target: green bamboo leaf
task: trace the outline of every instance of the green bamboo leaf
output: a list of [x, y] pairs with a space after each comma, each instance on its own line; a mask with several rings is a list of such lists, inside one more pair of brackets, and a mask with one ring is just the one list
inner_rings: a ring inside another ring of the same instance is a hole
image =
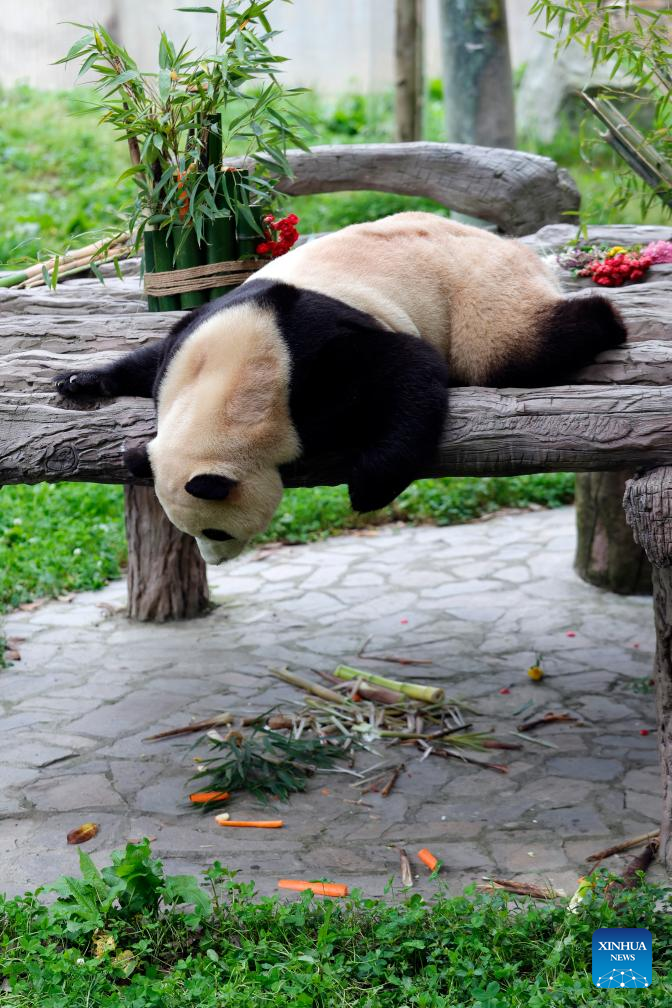
[[179, 7], [174, 10], [182, 12], [200, 13], [204, 13], [217, 14], [217, 10], [209, 6], [201, 6], [195, 7], [192, 6], [188, 7]]
[[68, 62], [72, 60], [82, 53], [85, 49], [94, 43], [94, 39], [92, 34], [88, 34], [75, 42], [66, 55], [55, 61], [55, 65], [56, 65]]
[[81, 77], [90, 69], [95, 65], [100, 56], [100, 55], [96, 49], [85, 61], [82, 65], [77, 75], [77, 78]]
[[159, 88], [159, 93], [161, 101], [165, 103], [170, 93], [171, 87], [171, 70], [167, 67], [162, 67], [159, 72], [158, 78]]

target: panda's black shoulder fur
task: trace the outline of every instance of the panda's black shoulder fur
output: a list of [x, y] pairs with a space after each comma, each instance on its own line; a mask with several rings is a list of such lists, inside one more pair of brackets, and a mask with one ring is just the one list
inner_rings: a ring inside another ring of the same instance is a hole
[[[371, 316], [326, 295], [280, 282], [260, 279], [250, 281], [229, 294], [205, 305], [178, 321], [166, 339], [164, 359], [156, 380], [156, 390], [171, 358], [187, 338], [206, 321], [235, 305], [253, 300], [262, 308], [271, 308], [290, 357], [290, 412], [306, 453], [329, 451], [332, 443], [341, 450], [348, 440], [361, 442], [362, 424], [384, 428], [390, 421], [390, 408], [410, 408], [411, 398], [431, 397], [433, 388], [449, 386], [448, 366], [438, 351], [415, 336], [386, 330]], [[391, 397], [391, 389], [404, 385], [406, 403], [385, 404]]]

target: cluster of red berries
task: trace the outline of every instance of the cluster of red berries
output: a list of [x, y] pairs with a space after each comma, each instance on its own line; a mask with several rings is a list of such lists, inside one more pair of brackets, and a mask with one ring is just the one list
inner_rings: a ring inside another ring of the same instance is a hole
[[636, 254], [619, 253], [602, 261], [594, 260], [578, 273], [579, 276], [591, 277], [595, 283], [602, 286], [613, 287], [621, 286], [627, 280], [635, 281], [640, 280], [651, 265], [652, 260], [644, 255], [637, 256]]
[[276, 221], [273, 215], [267, 214], [262, 220], [266, 240], [257, 245], [256, 252], [261, 255], [268, 255], [275, 258], [287, 252], [295, 243], [299, 236], [296, 226], [300, 219], [293, 213], [291, 213], [284, 218]]

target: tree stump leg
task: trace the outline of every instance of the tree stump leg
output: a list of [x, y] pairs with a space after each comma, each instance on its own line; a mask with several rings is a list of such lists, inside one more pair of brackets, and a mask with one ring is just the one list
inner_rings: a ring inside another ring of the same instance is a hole
[[131, 619], [158, 622], [192, 618], [202, 613], [208, 606], [208, 591], [205, 565], [194, 539], [179, 531], [169, 522], [151, 487], [130, 485], [125, 487], [125, 516], [128, 547], [128, 614]]
[[576, 512], [577, 542], [575, 558], [575, 571], [586, 582], [619, 594], [650, 595], [652, 590], [651, 569], [644, 550], [635, 540], [623, 514], [623, 497], [626, 481], [633, 475], [631, 471], [578, 473], [576, 479]]
[[663, 794], [659, 856], [668, 870], [672, 871], [672, 467], [666, 467], [653, 470], [627, 483], [624, 500], [626, 518], [637, 540], [644, 549], [653, 566], [653, 592], [656, 639], [655, 673], [658, 732]]

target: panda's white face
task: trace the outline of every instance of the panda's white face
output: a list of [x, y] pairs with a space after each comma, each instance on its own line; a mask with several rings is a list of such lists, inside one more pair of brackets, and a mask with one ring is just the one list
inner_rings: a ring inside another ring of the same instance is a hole
[[149, 456], [152, 462], [157, 496], [170, 521], [179, 529], [195, 538], [202, 556], [207, 563], [218, 564], [238, 556], [250, 540], [267, 528], [281, 500], [283, 487], [277, 467], [269, 467], [250, 473], [243, 473], [236, 467], [236, 478], [213, 472], [192, 474], [178, 485], [173, 482], [173, 472], [167, 472], [161, 462], [161, 453], [152, 441], [148, 447]]
[[289, 414], [289, 357], [272, 312], [248, 302], [228, 308], [209, 319], [186, 339], [168, 368], [159, 392], [157, 437], [147, 446], [157, 496], [170, 521], [179, 529], [195, 537], [205, 562], [218, 564], [239, 554], [250, 540], [268, 527], [284, 492], [278, 466], [299, 457], [300, 443]]

